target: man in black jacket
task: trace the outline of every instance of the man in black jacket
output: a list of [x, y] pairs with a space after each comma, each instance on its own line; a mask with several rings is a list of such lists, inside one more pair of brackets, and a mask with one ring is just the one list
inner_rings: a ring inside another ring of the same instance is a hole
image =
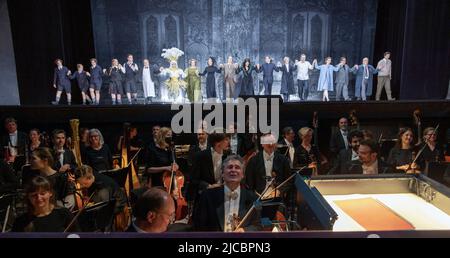
[[[7, 134], [2, 136], [1, 141], [1, 148], [0, 152], [2, 153], [2, 157], [8, 157], [8, 161], [7, 159], [6, 162], [12, 164], [13, 169], [16, 171], [20, 170], [22, 166], [27, 162], [25, 157], [26, 153], [26, 147], [28, 142], [26, 133], [21, 132], [17, 130], [17, 121], [13, 118], [6, 118], [4, 123]], [[8, 151], [8, 153], [4, 152]]]
[[358, 151], [359, 161], [354, 161], [351, 163], [347, 174], [362, 174], [369, 175], [378, 174], [393, 173], [394, 171], [393, 167], [392, 167], [378, 158], [379, 148], [377, 143], [373, 140], [362, 140], [360, 144]]
[[195, 196], [191, 196], [190, 200], [194, 200], [196, 194], [208, 188], [212, 188], [221, 185], [222, 181], [221, 172], [221, 168], [222, 162], [226, 156], [226, 152], [229, 148], [229, 136], [224, 133], [211, 133], [208, 138], [211, 148], [205, 150], [197, 153], [194, 158], [192, 169], [192, 178], [191, 185], [192, 189], [188, 192]]
[[364, 136], [362, 132], [358, 130], [353, 130], [348, 135], [348, 141], [351, 147], [352, 148], [341, 150], [338, 155], [334, 162], [333, 166], [327, 174], [343, 174], [347, 173], [349, 167], [352, 161], [359, 161], [358, 150], [361, 142]]
[[246, 214], [250, 209], [257, 198], [255, 194], [241, 186], [241, 182], [244, 176], [243, 168], [244, 164], [242, 158], [236, 155], [231, 155], [223, 161], [221, 170], [223, 171], [222, 177], [225, 185], [207, 189], [201, 193], [194, 209], [193, 219], [194, 229], [197, 231], [220, 231], [224, 232], [241, 231], [247, 231], [256, 230], [258, 226], [258, 215], [254, 210], [247, 221], [242, 222], [242, 227], [237, 228], [240, 222], [240, 219], [244, 218]]
[[64, 173], [70, 171], [74, 172], [77, 166], [76, 160], [74, 155], [72, 151], [66, 147], [66, 131], [59, 129], [53, 130], [53, 138], [54, 148], [53, 146], [54, 154], [54, 160], [55, 160], [53, 168], [59, 172]]
[[329, 145], [331, 154], [332, 154], [334, 158], [341, 150], [349, 148], [349, 144], [347, 139], [348, 131], [348, 119], [344, 117], [343, 117], [339, 119], [338, 128], [339, 130], [335, 131], [331, 136]]

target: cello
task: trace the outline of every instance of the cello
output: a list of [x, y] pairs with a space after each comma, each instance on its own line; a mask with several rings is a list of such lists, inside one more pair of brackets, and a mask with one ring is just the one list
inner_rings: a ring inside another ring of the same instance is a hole
[[163, 174], [163, 184], [167, 192], [174, 198], [176, 206], [176, 212], [175, 219], [180, 220], [184, 219], [188, 214], [188, 207], [187, 202], [182, 193], [182, 189], [184, 186], [185, 178], [183, 174], [180, 170], [175, 170], [176, 158], [175, 151], [175, 147], [172, 141], [169, 146], [171, 153], [172, 159], [173, 161], [171, 167], [171, 171], [165, 171]]

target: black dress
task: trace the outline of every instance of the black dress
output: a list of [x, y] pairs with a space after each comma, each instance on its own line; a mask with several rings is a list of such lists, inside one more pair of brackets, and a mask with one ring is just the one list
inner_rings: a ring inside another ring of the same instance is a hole
[[[300, 168], [306, 166], [307, 166], [313, 162], [317, 162], [317, 169], [319, 169], [320, 165], [320, 152], [318, 148], [316, 146], [312, 145], [310, 150], [309, 152], [301, 145], [300, 144], [295, 150], [294, 162], [293, 163], [294, 168]], [[312, 173], [313, 171], [312, 169], [309, 168], [305, 169]]]
[[[397, 147], [395, 147], [391, 149], [387, 162], [390, 165], [394, 167], [394, 169], [398, 166], [402, 166], [404, 165], [411, 164], [413, 160], [413, 149], [401, 149]], [[400, 170], [396, 170], [396, 172], [401, 173], [406, 171]]]
[[[33, 215], [28, 214], [24, 214], [16, 219], [14, 223], [12, 228], [12, 232], [64, 232], [65, 228], [69, 225], [73, 217], [69, 210], [65, 208], [57, 208], [55, 207], [50, 214], [42, 217], [37, 217]], [[78, 232], [80, 231], [77, 223], [75, 222], [69, 231], [72, 232]]]
[[246, 70], [242, 67], [241, 66], [238, 70], [237, 68], [237, 73], [243, 72], [242, 73], [242, 74], [240, 82], [240, 91], [239, 96], [250, 96], [254, 95], [253, 77], [252, 72], [257, 70], [254, 66], [250, 66], [248, 70]]
[[206, 80], [206, 88], [207, 98], [216, 98], [217, 96], [216, 92], [216, 88], [215, 73], [221, 73], [222, 69], [220, 69], [215, 66], [207, 66], [202, 73], [198, 74], [201, 76], [207, 75]]
[[[170, 166], [172, 163], [172, 158], [171, 151], [169, 150], [163, 149], [158, 146], [154, 146], [156, 147], [152, 149], [149, 149], [149, 156], [147, 161], [146, 170], [151, 167], [159, 167]], [[152, 186], [163, 186], [162, 175], [163, 177], [163, 172], [159, 173], [148, 174], [146, 175], [150, 177], [152, 181]]]

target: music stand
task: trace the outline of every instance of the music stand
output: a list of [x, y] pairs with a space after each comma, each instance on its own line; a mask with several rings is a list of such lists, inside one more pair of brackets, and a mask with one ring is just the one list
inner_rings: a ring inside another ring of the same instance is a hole
[[112, 200], [97, 203], [89, 207], [85, 208], [82, 213], [78, 219], [78, 223], [82, 232], [95, 232], [100, 231], [104, 232], [111, 229], [114, 217], [115, 199], [110, 199]]
[[0, 196], [0, 213], [2, 217], [4, 213], [4, 218], [2, 224], [2, 231], [0, 232], [6, 232], [6, 227], [8, 223], [9, 218], [14, 201], [14, 199], [17, 195], [17, 193], [6, 193], [1, 195]]
[[100, 174], [105, 175], [113, 179], [119, 186], [120, 187], [125, 188], [125, 185], [126, 181], [129, 171], [129, 167], [125, 167], [125, 168], [118, 169], [108, 170], [99, 171]]

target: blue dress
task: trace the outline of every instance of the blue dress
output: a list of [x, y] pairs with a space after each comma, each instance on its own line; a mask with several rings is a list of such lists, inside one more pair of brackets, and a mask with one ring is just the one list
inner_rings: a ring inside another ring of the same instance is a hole
[[329, 91], [333, 91], [334, 87], [333, 76], [333, 72], [337, 72], [339, 70], [339, 66], [335, 67], [332, 65], [322, 65], [318, 66], [316, 63], [314, 68], [320, 70], [320, 74], [318, 82], [318, 86], [317, 90], [319, 91], [323, 91], [325, 90]]

